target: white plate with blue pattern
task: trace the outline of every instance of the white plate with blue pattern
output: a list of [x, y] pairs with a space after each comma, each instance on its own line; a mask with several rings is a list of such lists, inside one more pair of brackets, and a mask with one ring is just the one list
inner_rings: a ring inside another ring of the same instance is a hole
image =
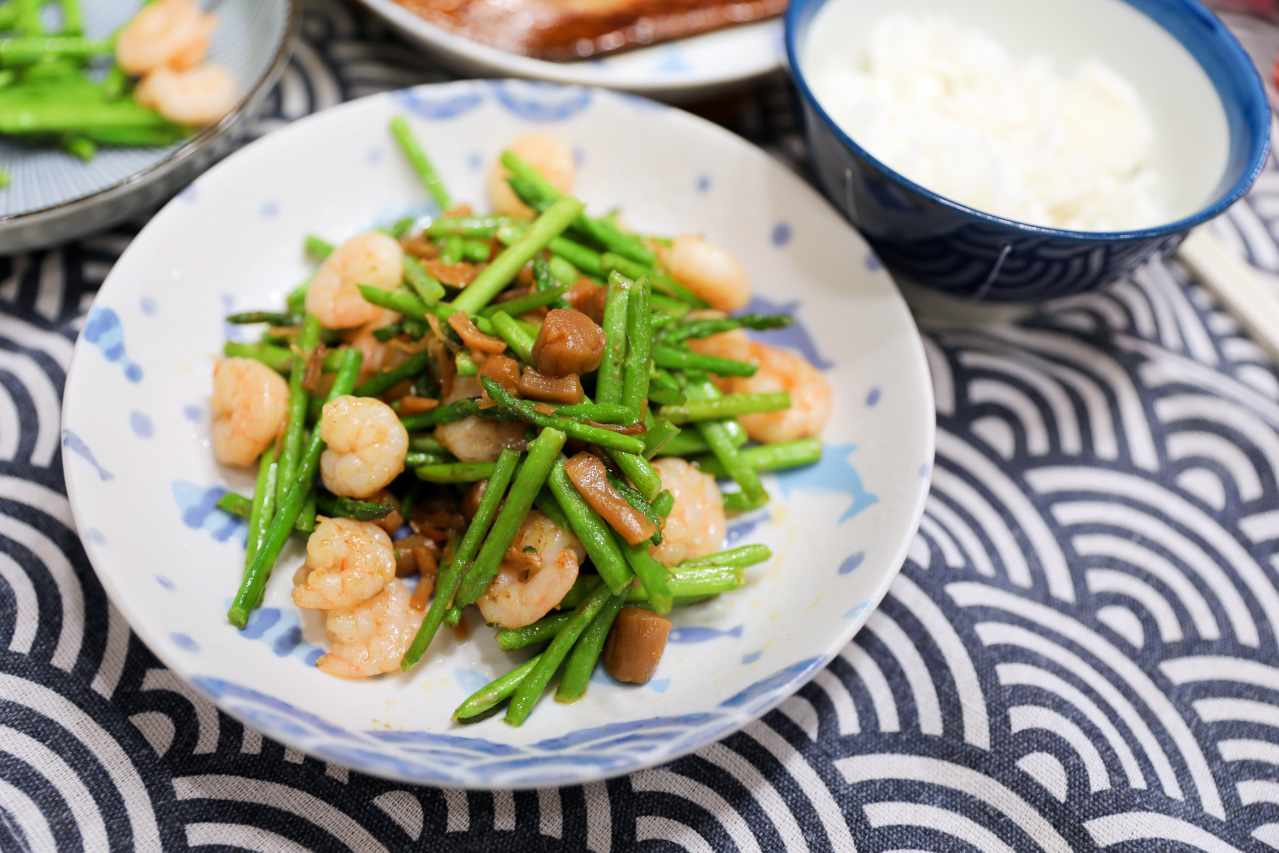
[[[71, 505], [92, 564], [115, 605], [157, 656], [226, 712], [286, 744], [364, 772], [416, 783], [482, 788], [577, 784], [664, 763], [726, 735], [778, 704], [842, 650], [885, 592], [905, 556], [922, 511], [933, 453], [934, 411], [923, 347], [907, 307], [865, 243], [809, 186], [757, 149], [712, 124], [652, 102], [601, 90], [512, 81], [471, 82], [421, 87], [362, 99], [315, 115], [257, 141], [207, 172], [163, 209], [131, 244], [104, 283], [75, 349], [64, 398], [64, 464]], [[246, 631], [231, 628], [224, 616], [241, 574], [245, 526], [212, 507], [224, 490], [252, 491], [251, 473], [217, 466], [209, 450], [209, 375], [226, 336], [237, 332], [221, 320], [228, 311], [272, 306], [309, 271], [301, 246], [308, 232], [337, 239], [404, 216], [435, 210], [385, 128], [395, 113], [407, 114], [455, 197], [482, 203], [487, 167], [506, 141], [533, 127], [570, 138], [580, 157], [578, 193], [597, 211], [619, 204], [636, 228], [667, 233], [699, 231], [738, 254], [756, 281], [755, 311], [792, 311], [798, 322], [772, 341], [801, 352], [824, 370], [836, 391], [821, 464], [766, 479], [773, 504], [730, 525], [729, 544], [767, 543], [776, 557], [748, 571], [743, 589], [675, 613], [671, 642], [652, 682], [626, 687], [598, 673], [583, 701], [563, 707], [547, 696], [518, 730], [494, 718], [467, 727], [451, 723], [449, 714], [470, 692], [524, 658], [500, 652], [482, 626], [465, 643], [444, 632], [415, 671], [351, 683], [325, 675], [312, 665], [325, 643], [318, 614], [301, 612], [291, 603], [291, 577], [303, 550], [291, 543]]]
[[[91, 161], [85, 163], [53, 146], [33, 146], [0, 137], [0, 169], [10, 176], [11, 184], [0, 190], [0, 254], [30, 250], [68, 241], [110, 226], [147, 207], [157, 205], [230, 149], [237, 131], [284, 71], [301, 15], [295, 0], [201, 0], [201, 5], [216, 12], [219, 21], [210, 44], [209, 58], [227, 68], [235, 78], [240, 96], [235, 108], [222, 120], [171, 146], [160, 148], [101, 148]], [[142, 0], [83, 0], [85, 32], [91, 36], [107, 37], [131, 18], [142, 5]], [[61, 24], [53, 3], [43, 19], [47, 29], [53, 33]]]
[[507, 52], [463, 37], [436, 26], [393, 0], [360, 0], [410, 41], [424, 48], [445, 65], [464, 76], [484, 77], [509, 76], [571, 84], [606, 87], [674, 102], [686, 102], [730, 89], [782, 68], [785, 58], [783, 20], [778, 18], [737, 25], [691, 37], [574, 62], [550, 62]]

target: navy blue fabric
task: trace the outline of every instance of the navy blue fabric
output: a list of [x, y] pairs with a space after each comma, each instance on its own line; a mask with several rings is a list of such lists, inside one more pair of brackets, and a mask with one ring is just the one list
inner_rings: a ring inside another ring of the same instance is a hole
[[[1081, 296], [1009, 326], [924, 325], [938, 401], [938, 452], [926, 516], [899, 580], [854, 642], [794, 698], [741, 732], [665, 767], [583, 787], [512, 793], [413, 788], [362, 776], [288, 750], [224, 716], [158, 662], [109, 605], [82, 551], [62, 487], [58, 403], [73, 342], [95, 291], [139, 224], [54, 250], [0, 260], [0, 850], [630, 850], [1230, 851], [1279, 849], [1279, 379], [1270, 360], [1174, 264], [1149, 266], [1105, 293]], [[340, 99], [446, 76], [384, 31], [337, 2], [309, 1], [300, 49], [253, 136]], [[717, 119], [791, 163], [802, 157], [791, 92], [773, 79], [743, 98], [706, 107]], [[1274, 284], [1279, 282], [1279, 171], [1272, 163], [1249, 198], [1214, 226]]]

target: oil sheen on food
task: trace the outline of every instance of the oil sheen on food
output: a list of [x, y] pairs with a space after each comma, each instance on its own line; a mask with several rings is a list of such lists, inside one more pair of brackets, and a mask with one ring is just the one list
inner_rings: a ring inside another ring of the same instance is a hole
[[861, 48], [813, 57], [812, 85], [817, 98], [837, 124], [873, 156], [912, 181], [953, 200], [994, 215], [1032, 224], [1081, 231], [1125, 230], [1154, 225], [1167, 218], [1157, 201], [1158, 176], [1150, 165], [1153, 131], [1149, 118], [1132, 85], [1101, 61], [1091, 58], [1070, 69], [1058, 68], [1044, 56], [1016, 57], [982, 31], [964, 27], [945, 15], [899, 15], [881, 18]]

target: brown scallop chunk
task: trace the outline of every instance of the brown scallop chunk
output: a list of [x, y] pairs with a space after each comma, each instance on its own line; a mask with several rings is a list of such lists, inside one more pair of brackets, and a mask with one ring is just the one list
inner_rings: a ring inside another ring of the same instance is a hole
[[603, 654], [606, 671], [619, 681], [638, 684], [647, 683], [653, 675], [664, 652], [671, 626], [670, 620], [664, 616], [638, 607], [623, 607], [619, 612], [606, 641]]
[[591, 508], [597, 513], [633, 547], [653, 537], [658, 528], [649, 518], [637, 510], [619, 494], [608, 481], [607, 470], [601, 461], [591, 453], [583, 451], [564, 462], [564, 470], [574, 487]]
[[557, 378], [551, 378], [527, 366], [520, 377], [519, 388], [525, 398], [550, 402], [574, 404], [583, 402], [585, 395], [578, 375], [573, 373]]
[[394, 535], [404, 523], [404, 519], [399, 510], [399, 500], [387, 489], [383, 489], [364, 499], [366, 501], [392, 507], [391, 513], [373, 522], [389, 534]]
[[581, 278], [569, 288], [563, 297], [574, 309], [585, 312], [583, 305], [593, 294], [606, 289], [587, 278]]
[[449, 316], [447, 321], [465, 344], [476, 350], [487, 353], [500, 354], [506, 350], [506, 342], [500, 338], [481, 333], [467, 314], [459, 311]]
[[547, 376], [554, 378], [575, 374], [580, 376], [598, 368], [604, 356], [605, 338], [603, 330], [585, 314], [572, 309], [554, 309], [547, 314], [536, 340], [532, 352], [537, 371]]
[[[478, 376], [490, 378], [515, 396], [520, 396], [520, 366], [517, 360], [501, 355], [488, 357], [478, 371]], [[487, 399], [487, 393], [483, 393], [482, 397]]]
[[608, 292], [607, 288], [599, 286], [590, 280], [585, 278], [580, 280], [565, 293], [563, 298], [575, 309], [585, 314], [596, 324], [602, 324], [602, 318]]
[[435, 571], [441, 548], [438, 543], [418, 533], [413, 533], [394, 542], [397, 559], [397, 577], [404, 577], [420, 573], [430, 574]]

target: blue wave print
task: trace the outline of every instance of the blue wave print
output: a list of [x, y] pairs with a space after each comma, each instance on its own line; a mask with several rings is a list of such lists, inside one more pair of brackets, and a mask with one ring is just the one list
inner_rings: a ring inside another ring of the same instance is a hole
[[617, 680], [602, 666], [597, 666], [590, 678], [590, 682], [626, 690], [651, 689], [664, 694], [671, 684], [671, 678], [653, 679], [644, 684], [636, 684]]
[[701, 712], [680, 716], [658, 717], [643, 720], [622, 722], [581, 730], [558, 737], [539, 741], [535, 746], [550, 751], [561, 751], [595, 744], [601, 741], [613, 739], [623, 734], [640, 731], [663, 730], [676, 730], [676, 732], [717, 719], [721, 715], [711, 712]]
[[388, 731], [371, 731], [370, 735], [377, 740], [397, 744], [409, 744], [421, 747], [445, 747], [457, 750], [462, 750], [473, 755], [504, 756], [519, 755], [522, 750], [517, 747], [484, 739], [426, 732]]
[[317, 756], [370, 774], [392, 775], [425, 783], [440, 784], [460, 784], [473, 776], [474, 767], [464, 769], [459, 773], [451, 773], [431, 760], [411, 761], [387, 755], [371, 749], [345, 744], [318, 744], [312, 750]]
[[656, 68], [659, 73], [670, 74], [689, 70], [691, 67], [687, 60], [682, 46], [677, 43], [661, 46], [661, 56]]
[[563, 121], [586, 109], [590, 105], [593, 94], [590, 88], [566, 87], [559, 84], [528, 81], [502, 81], [490, 84], [496, 100], [515, 115], [529, 122], [546, 123]]
[[[267, 694], [222, 679], [205, 676], [195, 676], [191, 680], [196, 686], [215, 699], [239, 700], [254, 703], [282, 714], [294, 723], [325, 734], [350, 740], [357, 740], [356, 736], [346, 730], [327, 721], [320, 717]], [[237, 705], [242, 714], [244, 707]]]
[[68, 450], [85, 459], [95, 468], [102, 482], [107, 482], [113, 479], [114, 475], [107, 471], [100, 465], [87, 445], [81, 438], [67, 428], [63, 433], [63, 446]]
[[493, 679], [473, 670], [461, 668], [455, 668], [453, 671], [455, 679], [460, 686], [469, 693], [473, 693], [486, 686]]
[[[525, 784], [554, 785], [581, 778], [581, 768], [593, 768], [605, 773], [633, 765], [634, 759], [628, 753], [620, 753], [609, 755], [578, 754], [549, 756], [540, 755], [487, 764], [483, 768], [485, 773], [501, 779], [510, 784]], [[512, 772], [523, 770], [528, 772]]]
[[242, 519], [224, 512], [216, 507], [216, 503], [227, 491], [219, 486], [207, 487], [181, 480], [174, 480], [171, 485], [172, 493], [181, 513], [182, 522], [189, 528], [208, 531], [217, 542], [225, 542], [235, 535], [243, 542], [247, 542], [247, 523]]
[[134, 434], [140, 438], [149, 439], [154, 436], [154, 425], [148, 416], [144, 413], [137, 411], [130, 412], [130, 427]]
[[82, 333], [85, 340], [99, 348], [108, 362], [114, 363], [119, 362], [123, 368], [126, 378], [132, 383], [139, 383], [142, 377], [142, 370], [140, 366], [130, 361], [126, 355], [124, 330], [118, 316], [111, 308], [95, 307], [88, 317]]
[[300, 616], [295, 609], [267, 607], [261, 607], [251, 613], [247, 625], [239, 634], [243, 638], [268, 644], [277, 657], [295, 657], [311, 667], [326, 650], [303, 639]]
[[725, 547], [734, 547], [737, 542], [750, 534], [760, 525], [771, 520], [772, 515], [770, 510], [765, 509], [753, 514], [730, 521], [727, 527]]
[[815, 657], [800, 661], [756, 682], [728, 699], [720, 703], [720, 707], [739, 707], [749, 703], [762, 696], [769, 695], [815, 668], [821, 661]]
[[601, 750], [613, 750], [629, 746], [628, 752], [643, 754], [665, 746], [669, 741], [669, 737], [663, 733], [645, 733], [641, 732], [627, 734], [620, 737], [597, 744], [595, 748]]
[[279, 734], [295, 737], [302, 737], [312, 734], [307, 728], [301, 725], [293, 718], [284, 714], [249, 705], [237, 705], [236, 709], [239, 715], [247, 720], [257, 728]]
[[838, 571], [840, 575], [848, 574], [856, 570], [864, 562], [865, 556], [865, 551], [858, 551], [846, 558], [842, 563]]
[[[607, 771], [630, 768], [654, 755], [673, 754], [726, 733], [742, 723], [741, 715], [720, 710], [607, 724], [522, 746], [440, 732], [377, 730], [351, 732], [277, 698], [217, 678], [198, 676], [193, 679], [196, 686], [216, 699], [225, 700], [230, 712], [256, 724], [269, 734], [276, 733], [307, 740], [306, 750], [319, 757], [340, 762], [363, 772], [391, 775], [428, 784], [526, 784], [551, 785], [580, 779], [583, 767]], [[772, 701], [772, 691], [811, 671], [818, 659], [800, 662], [756, 683], [722, 705], [744, 704], [755, 700]], [[380, 745], [399, 747], [400, 753], [388, 755]]]
[[668, 642], [680, 644], [698, 644], [727, 637], [736, 638], [743, 637], [744, 626], [740, 624], [730, 629], [725, 630], [701, 626], [684, 626], [673, 628], [669, 633]]
[[870, 602], [864, 602], [857, 605], [845, 613], [841, 618], [846, 619], [858, 619], [872, 608]]
[[783, 302], [773, 302], [761, 296], [755, 296], [744, 310], [748, 313], [770, 314], [785, 313], [796, 317], [796, 321], [784, 329], [747, 332], [752, 338], [772, 346], [797, 351], [816, 367], [823, 370], [827, 370], [835, 366], [835, 362], [823, 356], [818, 350], [815, 343], [802, 322], [798, 318], [799, 301]]
[[392, 93], [391, 97], [405, 110], [415, 116], [432, 121], [448, 120], [463, 115], [481, 104], [484, 98], [476, 88], [470, 86], [459, 92], [454, 86], [445, 91], [454, 93], [434, 98], [429, 97], [423, 89], [407, 89]]
[[839, 519], [840, 523], [853, 518], [868, 508], [878, 503], [878, 497], [867, 491], [860, 475], [850, 461], [853, 454], [859, 447], [855, 444], [841, 445], [824, 445], [821, 459], [818, 464], [788, 470], [777, 474], [777, 482], [785, 496], [797, 491], [828, 490], [846, 494], [852, 498], [852, 503]]
[[[241, 342], [250, 340], [255, 333], [250, 332], [248, 327], [230, 322], [224, 319], [222, 323], [222, 334], [226, 341]], [[234, 299], [230, 294], [224, 293], [219, 295], [222, 308], [223, 318], [233, 313]]]

